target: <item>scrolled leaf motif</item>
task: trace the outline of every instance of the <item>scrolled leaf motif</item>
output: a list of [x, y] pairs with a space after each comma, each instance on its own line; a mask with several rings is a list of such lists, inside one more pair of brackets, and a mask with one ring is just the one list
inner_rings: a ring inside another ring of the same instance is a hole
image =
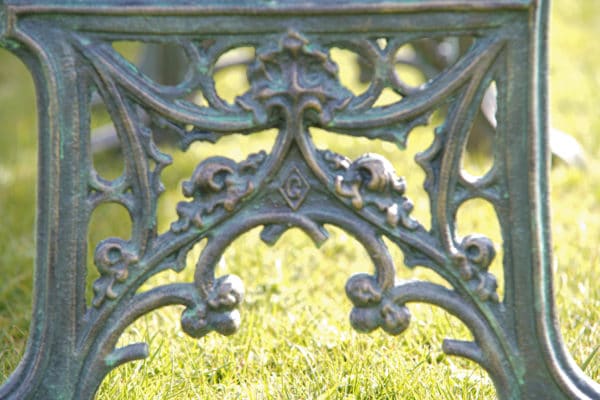
[[482, 235], [476, 234], [466, 236], [461, 242], [460, 247], [463, 252], [455, 256], [454, 260], [460, 270], [463, 279], [473, 281], [475, 292], [482, 301], [490, 300], [495, 302], [499, 301], [497, 290], [498, 284], [495, 276], [488, 272], [489, 267], [496, 255], [493, 243], [490, 239]]
[[118, 297], [118, 294], [115, 290], [115, 285], [125, 282], [129, 276], [129, 267], [139, 261], [139, 256], [136, 250], [130, 242], [115, 238], [110, 238], [101, 242], [96, 248], [94, 260], [97, 267], [101, 275], [93, 284], [94, 296], [92, 304], [96, 307], [100, 307], [106, 299], [112, 300]]
[[183, 183], [183, 194], [187, 197], [192, 198], [192, 202], [180, 202], [177, 206], [178, 220], [171, 225], [171, 230], [175, 233], [180, 233], [188, 230], [193, 226], [202, 230], [206, 225], [205, 218], [215, 213], [219, 205], [228, 213], [232, 212], [239, 203], [255, 191], [255, 184], [253, 180], [253, 175], [267, 157], [266, 152], [262, 151], [251, 155], [245, 160], [239, 163], [224, 157], [212, 157], [205, 160], [197, 166], [190, 180]]
[[335, 193], [342, 198], [349, 199], [353, 207], [357, 210], [361, 210], [370, 205], [375, 206], [376, 209], [385, 214], [385, 223], [394, 228], [400, 225], [409, 230], [414, 230], [419, 226], [418, 222], [410, 217], [413, 206], [412, 202], [404, 196], [406, 189], [406, 184], [404, 179], [397, 176], [391, 163], [382, 156], [371, 153], [364, 154], [352, 162], [345, 157], [326, 151], [321, 155], [334, 171], [340, 171], [335, 176], [334, 181]]
[[306, 37], [292, 30], [276, 44], [270, 44], [260, 50], [255, 62], [249, 66], [248, 77], [251, 84], [251, 91], [236, 100], [237, 104], [244, 109], [253, 112], [255, 120], [258, 124], [266, 124], [274, 108], [286, 109], [291, 116], [309, 109], [316, 112], [316, 119], [314, 114], [305, 117], [314, 118], [317, 123], [325, 125], [332, 119], [335, 112], [344, 109], [352, 98], [352, 94], [339, 83], [337, 74], [338, 70], [336, 64], [329, 58], [327, 50], [323, 49], [316, 43], [310, 43]]

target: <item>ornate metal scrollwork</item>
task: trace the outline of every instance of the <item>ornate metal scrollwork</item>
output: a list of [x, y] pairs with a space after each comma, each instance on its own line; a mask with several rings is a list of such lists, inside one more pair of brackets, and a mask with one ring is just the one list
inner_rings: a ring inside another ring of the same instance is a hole
[[[464, 322], [473, 333], [473, 341], [446, 340], [444, 352], [472, 359], [489, 372], [501, 398], [534, 398], [542, 386], [552, 392], [545, 398], [596, 397], [600, 390], [575, 370], [556, 337], [549, 293], [544, 204], [533, 184], [543, 182], [543, 126], [537, 127], [538, 100], [544, 87], [535, 88], [543, 58], [545, 3], [523, 0], [424, 2], [328, 2], [308, 8], [282, 1], [248, 7], [251, 13], [239, 12], [245, 5], [181, 5], [172, 10], [152, 3], [118, 7], [101, 0], [95, 7], [16, 1], [0, 5], [0, 37], [24, 43], [21, 53], [41, 82], [42, 117], [42, 174], [42, 198], [50, 201], [41, 205], [39, 282], [53, 281], [46, 273], [71, 277], [64, 291], [40, 288], [34, 323], [46, 326], [34, 333], [22, 366], [0, 391], [2, 398], [91, 398], [108, 372], [124, 362], [147, 357], [146, 344], [115, 348], [122, 331], [140, 316], [164, 305], [185, 305], [181, 318], [182, 330], [196, 338], [215, 331], [227, 336], [238, 330], [244, 289], [237, 276], [215, 277], [215, 267], [228, 245], [247, 230], [263, 225], [262, 239], [271, 245], [290, 227], [300, 227], [318, 244], [327, 240], [326, 223], [345, 229], [365, 246], [373, 262], [375, 273], [351, 276], [345, 290], [353, 305], [349, 320], [354, 328], [365, 333], [380, 328], [395, 336], [409, 327], [408, 302], [424, 302], [441, 307]], [[173, 159], [155, 145], [153, 134], [158, 127], [175, 133], [183, 151], [194, 142], [215, 141], [235, 133], [250, 135], [268, 128], [278, 131], [272, 150], [255, 153], [240, 162], [220, 156], [200, 160], [181, 187], [186, 200], [176, 205], [178, 218], [165, 233], [157, 232], [156, 205], [163, 188], [160, 175]], [[448, 113], [435, 131], [435, 141], [415, 159], [425, 172], [431, 213], [430, 229], [413, 217], [405, 181], [382, 155], [367, 153], [353, 160], [314, 145], [309, 129], [315, 127], [339, 134], [392, 142], [402, 149], [416, 126], [430, 123], [433, 112], [444, 107]], [[470, 35], [474, 42], [454, 64], [418, 87], [408, 86], [394, 70], [394, 58], [401, 47], [423, 37]], [[492, 80], [498, 86], [498, 141], [494, 167], [484, 178], [468, 182], [461, 174], [461, 159], [474, 114]], [[180, 44], [190, 64], [184, 80], [175, 86], [162, 85], [147, 77], [112, 48], [112, 42], [123, 37]], [[94, 284], [94, 299], [88, 308], [81, 293], [86, 273], [82, 257], [89, 218], [95, 208], [109, 201], [125, 206], [133, 222], [131, 239], [107, 238], [97, 245], [94, 261], [100, 275]], [[95, 171], [89, 155], [89, 100], [92, 91], [99, 93], [117, 130], [126, 162], [123, 176], [109, 182]], [[463, 202], [480, 197], [492, 203], [503, 232], [505, 298], [498, 297], [496, 277], [489, 271], [498, 244], [476, 233], [460, 238], [456, 232], [456, 212]], [[230, 104], [218, 96], [213, 76], [217, 59], [229, 49], [252, 45], [257, 51], [248, 68], [249, 90]], [[370, 64], [374, 74], [364, 93], [355, 95], [342, 85], [330, 53], [335, 46], [353, 51]], [[407, 267], [424, 266], [441, 276], [451, 289], [427, 282], [396, 283], [394, 265], [383, 238], [402, 249]], [[140, 292], [143, 283], [165, 269], [183, 270], [189, 250], [203, 239], [207, 242], [197, 261], [193, 282], [166, 285]], [[374, 106], [385, 88], [394, 91], [401, 99], [385, 106]], [[61, 390], [39, 366], [44, 362], [66, 380]], [[48, 304], [70, 310], [53, 322], [44, 317]], [[75, 260], [52, 256], [63, 238]], [[339, 26], [319, 26], [333, 9], [340, 12]], [[206, 105], [197, 105], [190, 97], [195, 91], [203, 94]], [[143, 25], [127, 22], [138, 13], [146, 15]], [[237, 23], [235, 32], [221, 24], [224, 18]], [[57, 21], [47, 15], [73, 13]], [[63, 211], [52, 221], [52, 207]], [[63, 213], [66, 204], [73, 204], [73, 213]], [[53, 357], [40, 349], [52, 345]], [[68, 329], [66, 339], [56, 333]], [[522, 168], [534, 166], [527, 176]], [[47, 300], [54, 291], [59, 298]]]
[[408, 215], [413, 209], [412, 203], [404, 196], [406, 185], [403, 179], [397, 177], [392, 165], [382, 156], [375, 154], [365, 154], [351, 163], [345, 161], [340, 164], [344, 174], [335, 176], [335, 191], [338, 196], [349, 198], [353, 207], [359, 211], [366, 206], [372, 205], [385, 214], [385, 220], [390, 226], [395, 227], [400, 223], [405, 229], [414, 230], [419, 224]]
[[[197, 338], [213, 330], [225, 334], [232, 334], [241, 323], [237, 309], [242, 299], [241, 281], [234, 277], [214, 278], [214, 265], [225, 246], [237, 236], [228, 229], [219, 227], [227, 221], [235, 221], [236, 213], [252, 211], [256, 224], [263, 223], [270, 227], [265, 239], [272, 243], [286, 228], [282, 223], [295, 214], [318, 225], [325, 223], [341, 224], [327, 215], [316, 218], [309, 198], [325, 191], [324, 207], [332, 209], [343, 209], [380, 230], [387, 237], [411, 249], [406, 260], [426, 265], [438, 272], [472, 302], [464, 304], [465, 312], [479, 314], [483, 322], [500, 314], [495, 278], [486, 270], [494, 256], [493, 245], [489, 239], [479, 236], [467, 236], [459, 244], [453, 232], [435, 228], [452, 223], [442, 211], [439, 215], [440, 223], [429, 232], [410, 216], [413, 206], [406, 196], [406, 182], [399, 178], [388, 160], [378, 154], [366, 154], [353, 161], [327, 150], [316, 150], [307, 128], [315, 126], [347, 131], [341, 122], [346, 112], [367, 121], [356, 134], [397, 141], [398, 135], [379, 134], [385, 125], [404, 124], [402, 142], [415, 122], [422, 123], [438, 103], [430, 99], [428, 108], [404, 105], [420, 95], [435, 100], [438, 86], [445, 89], [468, 72], [474, 77], [448, 94], [466, 97], [470, 86], [477, 85], [489, 72], [492, 53], [496, 58], [499, 48], [496, 40], [482, 39], [465, 57], [469, 62], [437, 79], [448, 81], [442, 86], [433, 81], [394, 105], [379, 109], [377, 118], [368, 116], [372, 109], [353, 105], [354, 96], [339, 83], [336, 66], [325, 47], [296, 31], [290, 31], [257, 50], [256, 59], [249, 69], [250, 90], [237, 99], [235, 106], [224, 106], [226, 111], [250, 112], [253, 120], [244, 128], [249, 134], [266, 126], [276, 126], [279, 131], [272, 153], [262, 151], [239, 163], [223, 157], [213, 157], [200, 162], [189, 180], [183, 183], [183, 194], [192, 200], [177, 205], [178, 220], [172, 224], [169, 232], [151, 239], [155, 244], [142, 255], [135, 251], [136, 246], [109, 239], [98, 247], [97, 260], [101, 276], [95, 284], [97, 297], [94, 304], [102, 315], [104, 300], [115, 301], [119, 298], [114, 286], [118, 285], [124, 294], [138, 287], [142, 278], [161, 270], [173, 256], [181, 260], [193, 243], [208, 237], [208, 244], [197, 266], [195, 285], [190, 298], [182, 295], [187, 307], [182, 316], [183, 330]], [[376, 276], [359, 274], [348, 281], [346, 291], [354, 305], [350, 320], [355, 329], [368, 332], [379, 327], [392, 334], [398, 334], [408, 327], [410, 314], [404, 303], [396, 301], [403, 291], [403, 286], [394, 287], [393, 261], [376, 264]], [[143, 107], [150, 116], [157, 113], [176, 124], [174, 107], [194, 107], [179, 100], [162, 109], [152, 107], [153, 98], [131, 85], [130, 93], [121, 96], [137, 98], [129, 107]], [[91, 54], [87, 43], [81, 51], [91, 63], [104, 72], [104, 82], [143, 78], [124, 75], [125, 67], [117, 74], [107, 68], [104, 59], [118, 60], [111, 52], [100, 55]], [[419, 161], [432, 172], [441, 151], [442, 164], [456, 158], [455, 147], [440, 148], [437, 140]], [[431, 205], [448, 207], [439, 203], [455, 189], [429, 172]], [[275, 217], [260, 196], [269, 193], [281, 196], [288, 208]], [[470, 357], [485, 366], [490, 360], [471, 356], [479, 344], [474, 341], [466, 350], [457, 345], [453, 347], [455, 353]], [[500, 336], [496, 351], [509, 364], [513, 345]], [[190, 136], [210, 128], [204, 120], [194, 120]], [[380, 248], [371, 248], [370, 252], [378, 259], [390, 257]], [[446, 132], [442, 140], [453, 141], [460, 133]], [[426, 287], [433, 298], [441, 288], [431, 285]], [[221, 229], [226, 240], [215, 240], [213, 232]], [[369, 95], [376, 98], [381, 92], [380, 88]], [[268, 184], [273, 180], [282, 182], [274, 187]], [[491, 370], [493, 374], [509, 374], [509, 372]], [[465, 111], [473, 99], [473, 93], [465, 105]], [[184, 266], [180, 261], [175, 263], [178, 270]], [[138, 274], [128, 274], [129, 269], [136, 269]]]
[[218, 219], [217, 207], [221, 207], [225, 213], [231, 213], [240, 202], [255, 191], [255, 185], [251, 178], [266, 157], [266, 153], [262, 151], [252, 155], [246, 160], [238, 165], [230, 159], [219, 157], [210, 158], [198, 165], [190, 180], [183, 183], [183, 192], [185, 196], [194, 199], [189, 203], [181, 202], [176, 209], [180, 219], [171, 225], [171, 231], [178, 233], [188, 230], [192, 226], [203, 229], [205, 223], [204, 219], [212, 215], [214, 219]]

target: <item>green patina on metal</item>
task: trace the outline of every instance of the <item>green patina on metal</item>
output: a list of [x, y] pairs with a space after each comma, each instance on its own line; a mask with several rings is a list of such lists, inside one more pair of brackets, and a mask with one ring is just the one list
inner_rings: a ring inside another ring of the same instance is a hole
[[[90, 399], [107, 373], [123, 363], [148, 357], [146, 343], [115, 348], [122, 331], [139, 316], [166, 305], [183, 304], [182, 329], [195, 338], [215, 331], [227, 336], [238, 330], [244, 291], [241, 280], [234, 276], [215, 277], [214, 270], [221, 255], [235, 238], [254, 227], [263, 226], [262, 240], [271, 245], [291, 226], [304, 230], [319, 247], [327, 238], [326, 223], [342, 228], [364, 245], [374, 262], [375, 273], [351, 276], [345, 289], [354, 306], [349, 317], [353, 328], [366, 333], [379, 328], [392, 335], [401, 334], [410, 324], [409, 302], [423, 302], [441, 307], [464, 322], [473, 333], [474, 341], [445, 340], [444, 352], [474, 360], [490, 374], [501, 399], [600, 399], [600, 387], [582, 374], [565, 351], [554, 323], [546, 194], [546, 48], [547, 0], [321, 1], [317, 2], [273, 1], [139, 1], [126, 5], [114, 0], [52, 2], [15, 0], [0, 2], [1, 44], [21, 57], [37, 78], [40, 106], [40, 194], [34, 314], [28, 348], [19, 367], [0, 390], [2, 399]], [[182, 187], [186, 200], [177, 204], [178, 219], [161, 235], [156, 230], [156, 202], [162, 191], [161, 173], [173, 160], [155, 145], [151, 130], [165, 126], [178, 135], [182, 149], [197, 141], [214, 142], [227, 135], [277, 129], [277, 138], [271, 152], [261, 151], [240, 162], [217, 156], [202, 160]], [[435, 129], [435, 140], [415, 161], [426, 173], [425, 189], [430, 199], [431, 229], [411, 216], [413, 206], [404, 180], [383, 156], [368, 153], [353, 160], [314, 145], [308, 128], [323, 128], [344, 135], [384, 140], [403, 148], [414, 127], [429, 123], [434, 110], [448, 107], [444, 122]], [[425, 38], [466, 37], [471, 41], [454, 63], [417, 88], [409, 86], [393, 72], [394, 56], [402, 45]], [[151, 80], [111, 47], [118, 39], [180, 44], [189, 62], [189, 72], [178, 86], [165, 86]], [[480, 179], [467, 180], [461, 172], [461, 155], [477, 110], [493, 81], [497, 90], [497, 140], [493, 168]], [[101, 95], [121, 141], [126, 163], [122, 179], [105, 181], [94, 169], [90, 153], [89, 110], [92, 91]], [[132, 239], [107, 238], [96, 247], [94, 262], [101, 275], [94, 284], [94, 298], [89, 306], [85, 300], [85, 239], [92, 210], [108, 201], [122, 204], [132, 217]], [[496, 254], [490, 238], [475, 234], [460, 238], [455, 233], [456, 213], [461, 203], [479, 197], [493, 204], [503, 232], [505, 297], [498, 298], [496, 278], [487, 270]], [[257, 49], [248, 69], [249, 90], [229, 105], [215, 91], [213, 75], [218, 58], [230, 49], [249, 46]], [[368, 61], [374, 72], [365, 93], [356, 96], [342, 85], [329, 51], [334, 47], [351, 50]], [[190, 248], [204, 238], [208, 241], [197, 262], [194, 283], [171, 284], [138, 293], [145, 280], [165, 269], [182, 270]], [[394, 267], [383, 237], [404, 251], [406, 266], [426, 266], [444, 278], [453, 289], [423, 281], [396, 284]], [[381, 108], [373, 105], [386, 87], [402, 99]], [[196, 105], [188, 94], [201, 91], [208, 105]]]

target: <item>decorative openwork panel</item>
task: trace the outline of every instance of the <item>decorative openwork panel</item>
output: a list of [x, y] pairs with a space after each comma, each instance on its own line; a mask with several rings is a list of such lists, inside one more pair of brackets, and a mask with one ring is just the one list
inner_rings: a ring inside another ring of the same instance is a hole
[[[321, 1], [314, 3], [287, 1], [171, 1], [169, 5], [150, 0], [120, 4], [115, 0], [57, 2], [12, 0], [0, 4], [2, 44], [25, 60], [36, 80], [40, 114], [40, 144], [35, 305], [28, 349], [20, 366], [0, 391], [1, 398], [91, 399], [106, 373], [124, 363], [146, 357], [149, 351], [144, 343], [115, 348], [122, 331], [140, 316], [164, 305], [183, 304], [181, 327], [187, 334], [199, 338], [213, 331], [227, 336], [238, 330], [244, 291], [241, 280], [234, 276], [215, 276], [215, 266], [228, 245], [243, 233], [260, 225], [262, 240], [271, 245], [292, 226], [304, 230], [318, 246], [329, 237], [324, 224], [335, 225], [353, 235], [369, 252], [375, 273], [351, 276], [345, 290], [353, 304], [349, 321], [358, 331], [369, 332], [379, 328], [394, 336], [410, 328], [409, 302], [426, 302], [440, 307], [462, 320], [473, 333], [474, 341], [445, 340], [443, 348], [447, 354], [470, 358], [489, 372], [501, 399], [599, 398], [598, 386], [583, 376], [564, 350], [554, 321], [546, 195], [545, 38], [547, 2], [540, 0]], [[186, 199], [177, 205], [177, 218], [164, 233], [157, 232], [156, 201], [164, 190], [160, 175], [174, 159], [153, 141], [156, 129], [173, 133], [183, 151], [195, 142], [214, 142], [234, 133], [249, 135], [271, 128], [277, 132], [274, 145], [239, 162], [220, 156], [200, 160], [181, 188]], [[423, 168], [431, 218], [422, 222], [411, 215], [413, 204], [402, 172], [379, 154], [365, 154], [353, 160], [314, 144], [309, 128], [319, 128], [339, 134], [341, 142], [350, 135], [395, 143], [401, 151], [416, 126], [437, 123], [433, 144], [405, 168]], [[112, 43], [121, 39], [179, 45], [185, 55], [188, 71], [180, 84], [169, 86], [152, 80], [114, 50]], [[429, 73], [426, 84], [411, 87], [394, 67], [399, 48], [420, 40], [451, 38], [467, 44], [451, 63]], [[100, 96], [114, 124], [126, 159], [123, 175], [113, 180], [104, 179], [94, 168], [90, 148], [90, 105], [92, 96]], [[456, 233], [456, 211], [465, 202], [479, 197], [492, 204], [502, 229], [504, 296], [499, 299], [496, 278], [487, 270], [496, 254], [491, 239], [475, 233], [460, 238]], [[497, 98], [493, 168], [482, 177], [471, 178], [460, 169], [467, 136], [491, 87]], [[99, 206], [112, 201], [125, 207], [133, 221], [130, 240], [108, 237], [95, 246], [94, 264], [101, 276], [94, 282], [91, 305], [85, 299], [87, 231], [91, 213]], [[242, 46], [256, 49], [247, 71], [250, 88], [229, 104], [215, 90], [215, 64], [223, 53]], [[331, 51], [333, 47], [353, 51], [371, 70], [368, 87], [362, 94], [355, 94], [342, 85]], [[394, 263], [383, 239], [402, 249], [406, 266], [425, 266], [441, 276], [452, 289], [421, 280], [396, 285]], [[190, 248], [204, 239], [207, 243], [196, 263], [194, 281], [138, 290], [151, 276], [168, 269], [182, 270]], [[398, 94], [399, 101], [381, 107], [375, 103], [386, 88]], [[200, 92], [205, 100], [202, 106], [192, 99]], [[431, 118], [436, 110], [444, 116], [440, 123]]]

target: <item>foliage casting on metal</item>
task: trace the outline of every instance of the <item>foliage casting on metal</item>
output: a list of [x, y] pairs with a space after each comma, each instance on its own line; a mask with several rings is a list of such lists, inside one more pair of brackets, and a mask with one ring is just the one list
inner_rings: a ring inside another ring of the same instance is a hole
[[[169, 6], [150, 0], [123, 7], [109, 1], [83, 2], [0, 1], [1, 44], [25, 60], [37, 82], [40, 116], [38, 236], [34, 314], [28, 348], [20, 366], [0, 390], [1, 399], [91, 399], [107, 372], [126, 362], [147, 357], [146, 343], [114, 348], [123, 330], [140, 316], [164, 305], [183, 304], [182, 329], [195, 338], [213, 331], [229, 336], [239, 328], [244, 288], [236, 276], [215, 277], [214, 268], [227, 246], [244, 232], [262, 225], [261, 239], [272, 245], [290, 227], [302, 228], [318, 246], [328, 238], [323, 224], [338, 225], [366, 247], [375, 267], [375, 273], [351, 276], [345, 290], [354, 306], [349, 317], [353, 328], [367, 333], [378, 328], [396, 336], [410, 325], [409, 302], [423, 302], [442, 307], [465, 323], [473, 334], [473, 341], [445, 340], [444, 352], [474, 360], [489, 373], [502, 399], [600, 398], [600, 388], [581, 373], [564, 350], [554, 321], [546, 195], [545, 38], [548, 2], [530, 0], [361, 2], [301, 4], [290, 1], [217, 3], [173, 1]], [[161, 173], [173, 159], [154, 144], [153, 131], [158, 126], [176, 133], [184, 150], [194, 141], [215, 141], [234, 132], [248, 135], [270, 128], [278, 131], [273, 149], [252, 154], [240, 163], [222, 156], [201, 160], [182, 187], [186, 200], [177, 205], [178, 219], [161, 235], [156, 228], [156, 203], [162, 190]], [[414, 127], [430, 123], [432, 112], [447, 107], [445, 121], [435, 129], [434, 143], [415, 159], [425, 172], [431, 212], [430, 229], [414, 219], [405, 181], [384, 157], [367, 153], [353, 160], [314, 145], [308, 128], [316, 127], [340, 134], [392, 142], [403, 148]], [[420, 87], [410, 87], [394, 72], [394, 58], [400, 47], [417, 39], [472, 36], [474, 44], [450, 67]], [[124, 39], [177, 44], [184, 49], [190, 68], [182, 83], [164, 87], [148, 78], [112, 48], [112, 41]], [[462, 174], [461, 157], [475, 113], [492, 81], [497, 86], [498, 107], [493, 169], [475, 181]], [[99, 93], [116, 127], [126, 162], [124, 175], [110, 182], [95, 172], [90, 152], [90, 97]], [[126, 207], [133, 222], [131, 239], [107, 238], [96, 246], [94, 262], [101, 276], [95, 281], [92, 304], [85, 303], [86, 241], [89, 220], [94, 208], [111, 201]], [[500, 222], [503, 239], [504, 299], [498, 297], [496, 278], [487, 270], [496, 254], [490, 238], [475, 234], [460, 238], [455, 231], [457, 209], [467, 200], [481, 198], [492, 204]], [[218, 96], [213, 79], [215, 62], [227, 50], [252, 45], [257, 53], [248, 70], [249, 90], [230, 105]], [[354, 95], [341, 84], [329, 51], [334, 47], [352, 50], [373, 67], [373, 78], [364, 94]], [[428, 267], [446, 280], [452, 289], [428, 282], [395, 283], [394, 266], [383, 237], [403, 249], [406, 265]], [[188, 250], [205, 238], [207, 243], [197, 262], [194, 282], [165, 285], [139, 292], [142, 283], [165, 269], [183, 270]], [[373, 106], [386, 87], [403, 97], [391, 106]], [[196, 105], [189, 96], [199, 90], [209, 105]]]

